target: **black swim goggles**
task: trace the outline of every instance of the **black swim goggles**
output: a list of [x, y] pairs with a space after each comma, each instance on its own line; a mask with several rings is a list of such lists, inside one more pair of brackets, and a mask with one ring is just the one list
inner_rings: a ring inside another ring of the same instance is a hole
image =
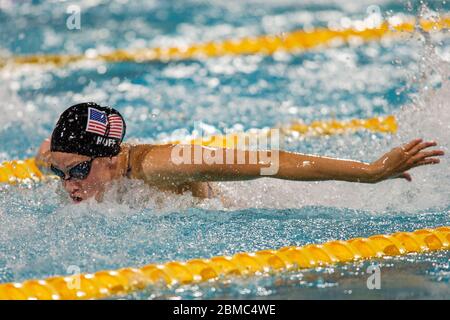
[[[68, 180], [72, 179], [79, 180], [83, 180], [87, 178], [90, 172], [92, 164], [92, 162], [94, 158], [89, 159], [91, 160], [84, 161], [72, 167], [67, 173], [64, 171], [56, 167], [51, 164], [50, 169], [54, 174], [63, 180]], [[68, 175], [68, 178], [66, 178], [66, 175]]]

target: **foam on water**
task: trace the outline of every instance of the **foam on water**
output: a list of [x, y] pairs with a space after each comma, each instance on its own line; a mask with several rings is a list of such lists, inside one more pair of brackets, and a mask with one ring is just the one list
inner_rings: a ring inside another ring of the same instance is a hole
[[[402, 179], [384, 181], [375, 185], [359, 184], [356, 189], [354, 183], [338, 182], [295, 182], [277, 181], [266, 179], [259, 181], [255, 181], [236, 183], [220, 183], [226, 192], [228, 198], [233, 199], [233, 205], [237, 207], [253, 206], [285, 208], [312, 205], [320, 205], [363, 209], [379, 212], [395, 210], [402, 211], [416, 211], [435, 207], [446, 208], [450, 203], [450, 170], [449, 155], [450, 137], [448, 133], [450, 128], [450, 115], [449, 111], [450, 89], [448, 62], [440, 61], [438, 64], [443, 72], [441, 86], [436, 89], [428, 87], [419, 93], [414, 103], [403, 107], [396, 115], [399, 126], [399, 132], [390, 139], [374, 142], [358, 139], [355, 144], [353, 135], [340, 137], [340, 145], [350, 145], [353, 152], [359, 157], [363, 154], [363, 160], [374, 160], [390, 149], [418, 137], [428, 140], [437, 141], [440, 148], [447, 152], [439, 165], [415, 168], [411, 170], [413, 182], [409, 183]], [[345, 147], [338, 154], [348, 157], [348, 152]]]
[[[407, 211], [415, 212], [432, 208], [446, 208], [450, 203], [450, 164], [449, 160], [450, 132], [450, 114], [449, 110], [450, 92], [450, 65], [448, 59], [442, 55], [441, 46], [437, 46], [428, 39], [423, 37], [418, 40], [423, 43], [419, 61], [419, 74], [409, 69], [408, 78], [411, 83], [419, 82], [419, 90], [413, 97], [413, 102], [405, 105], [398, 111], [394, 112], [399, 126], [398, 133], [386, 139], [357, 138], [353, 135], [346, 135], [331, 139], [324, 144], [333, 147], [335, 156], [370, 161], [375, 160], [385, 152], [392, 148], [419, 137], [431, 141], [437, 141], [440, 148], [446, 152], [439, 165], [414, 168], [411, 172], [414, 181], [410, 183], [402, 179], [390, 180], [374, 185], [359, 184], [356, 189], [354, 183], [338, 182], [290, 182], [265, 179], [258, 181], [235, 183], [220, 183], [235, 209], [247, 206], [284, 208], [315, 205], [361, 209], [377, 212]], [[319, 138], [308, 143], [324, 145]]]

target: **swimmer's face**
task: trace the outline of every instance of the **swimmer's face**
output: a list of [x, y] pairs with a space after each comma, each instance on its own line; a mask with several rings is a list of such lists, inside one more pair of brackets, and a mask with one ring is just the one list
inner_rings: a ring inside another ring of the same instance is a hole
[[108, 184], [114, 177], [114, 168], [115, 161], [114, 156], [112, 159], [107, 157], [103, 158], [96, 158], [92, 160], [90, 171], [86, 178], [82, 179], [73, 178], [69, 179], [69, 170], [84, 162], [88, 167], [91, 158], [86, 156], [61, 152], [52, 152], [51, 154], [50, 161], [52, 166], [66, 173], [66, 180], [62, 180], [63, 185], [73, 202], [77, 203], [87, 199], [93, 197], [98, 201], [100, 200]]

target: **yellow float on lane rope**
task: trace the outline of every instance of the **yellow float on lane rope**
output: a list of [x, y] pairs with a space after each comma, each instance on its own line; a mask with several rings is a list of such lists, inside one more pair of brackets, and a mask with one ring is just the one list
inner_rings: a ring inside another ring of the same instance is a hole
[[10, 183], [25, 182], [28, 180], [33, 181], [37, 181], [41, 180], [44, 176], [42, 172], [37, 167], [33, 158], [23, 160], [19, 160], [7, 161], [0, 163], [0, 183]]
[[360, 260], [402, 255], [410, 253], [420, 253], [439, 250], [448, 250], [450, 246], [450, 226], [444, 226], [433, 229], [424, 229], [411, 232], [399, 232], [388, 235], [376, 235], [366, 238], [356, 238], [344, 241], [340, 240], [331, 241], [323, 244], [311, 244], [300, 247], [292, 246], [274, 250], [264, 250], [251, 253], [238, 253], [232, 256], [219, 256], [206, 259], [195, 259], [184, 262], [169, 262], [161, 264], [151, 264], [138, 268], [127, 268], [111, 271], [101, 271], [90, 274], [73, 275], [65, 277], [53, 277], [43, 280], [28, 280], [21, 283], [10, 283], [0, 284], [0, 299], [95, 299], [113, 297], [144, 289], [152, 285], [164, 285], [169, 286], [218, 280], [223, 277], [236, 276], [249, 276], [265, 273], [275, 273]]
[[[80, 61], [131, 62], [164, 61], [202, 58], [229, 55], [263, 54], [270, 55], [277, 51], [292, 52], [297, 52], [311, 49], [323, 45], [328, 45], [333, 42], [347, 43], [353, 39], [368, 41], [378, 40], [386, 36], [395, 36], [405, 32], [409, 33], [416, 30], [416, 25], [414, 20], [393, 25], [386, 22], [375, 28], [366, 28], [359, 30], [352, 28], [333, 30], [326, 28], [317, 28], [311, 31], [298, 30], [277, 35], [266, 35], [235, 40], [214, 41], [200, 44], [195, 44], [185, 47], [130, 49], [120, 49], [104, 54], [90, 52], [83, 54], [39, 55], [17, 56], [9, 58], [0, 59], [0, 68], [8, 64], [16, 65], [31, 64], [53, 64], [57, 66], [63, 66], [69, 63]], [[427, 20], [421, 20], [418, 25], [426, 32], [437, 31], [450, 28], [450, 17], [443, 17], [435, 21]]]
[[[376, 117], [365, 119], [337, 120], [330, 120], [314, 121], [309, 124], [298, 121], [288, 125], [279, 127], [280, 133], [285, 135], [302, 136], [315, 136], [334, 135], [361, 130], [365, 130], [382, 133], [395, 133], [397, 130], [397, 124], [394, 116], [391, 115], [383, 117]], [[252, 129], [246, 132], [239, 132], [226, 135], [214, 135], [188, 140], [180, 140], [167, 142], [176, 144], [183, 143], [187, 143], [212, 147], [221, 147], [234, 148], [240, 145], [248, 145], [252, 137], [270, 136], [272, 129]]]
[[[344, 120], [340, 121], [336, 120], [315, 121], [310, 124], [305, 124], [301, 122], [297, 122], [286, 126], [282, 126], [279, 128], [282, 134], [307, 135], [327, 135], [340, 134], [349, 131], [366, 130], [383, 133], [395, 133], [397, 129], [396, 121], [394, 116], [390, 115], [385, 117], [377, 117], [366, 119], [360, 119]], [[22, 182], [42, 180], [45, 176], [37, 167], [34, 158], [23, 160], [19, 160], [7, 161], [0, 163], [0, 183], [6, 183], [13, 184]], [[175, 144], [182, 143], [187, 143], [215, 147], [225, 147], [232, 148], [241, 145], [237, 142], [244, 140], [244, 145], [246, 145], [247, 138], [252, 135], [262, 136], [271, 134], [270, 129], [254, 129], [249, 132], [224, 135], [213, 135], [199, 139], [195, 139], [184, 141], [174, 141], [166, 142]]]

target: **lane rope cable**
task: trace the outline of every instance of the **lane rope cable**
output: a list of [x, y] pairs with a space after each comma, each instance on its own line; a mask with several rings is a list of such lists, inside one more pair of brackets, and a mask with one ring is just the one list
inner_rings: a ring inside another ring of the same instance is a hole
[[126, 49], [120, 49], [107, 53], [99, 53], [92, 48], [81, 54], [45, 54], [16, 56], [0, 58], [0, 68], [9, 65], [24, 65], [31, 64], [35, 65], [50, 64], [58, 66], [63, 66], [73, 62], [82, 61], [129, 62], [169, 61], [174, 60], [194, 59], [230, 55], [241, 55], [258, 54], [271, 55], [276, 52], [280, 51], [296, 53], [322, 46], [336, 45], [348, 43], [354, 40], [370, 41], [379, 40], [384, 37], [391, 37], [413, 32], [418, 29], [427, 32], [437, 31], [450, 29], [450, 17], [445, 16], [434, 20], [420, 20], [416, 25], [416, 20], [401, 21], [393, 22], [386, 21], [375, 27], [363, 26], [359, 28], [354, 27], [341, 29], [317, 28], [310, 31], [300, 30], [273, 35], [265, 35], [232, 40], [214, 41], [181, 47]]
[[194, 259], [183, 262], [174, 261], [161, 264], [151, 264], [138, 268], [125, 268], [109, 271], [101, 271], [87, 274], [53, 277], [41, 280], [28, 280], [21, 283], [8, 283], [0, 284], [0, 299], [98, 299], [118, 296], [145, 289], [153, 285], [171, 286], [219, 280], [231, 276], [249, 276], [261, 274], [275, 274], [287, 271], [311, 268], [366, 259], [373, 259], [389, 256], [398, 256], [410, 253], [421, 253], [439, 250], [448, 250], [450, 246], [450, 226], [443, 226], [433, 229], [423, 229], [410, 232], [398, 232], [387, 235], [374, 235], [367, 238], [356, 238], [344, 241], [336, 240], [320, 244], [309, 244], [301, 247], [295, 246], [286, 247], [276, 250], [264, 250], [251, 253], [242, 252], [231, 256], [220, 256], [204, 259]]

